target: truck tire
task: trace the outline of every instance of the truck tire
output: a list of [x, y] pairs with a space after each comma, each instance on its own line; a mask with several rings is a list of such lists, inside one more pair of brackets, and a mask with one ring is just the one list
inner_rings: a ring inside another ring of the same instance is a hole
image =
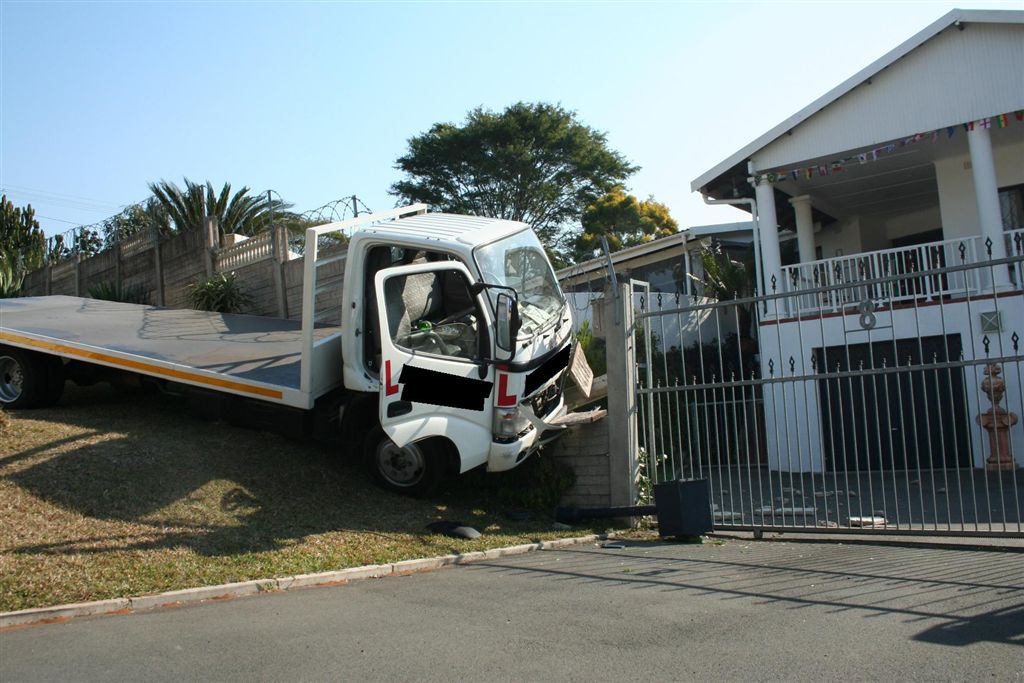
[[11, 347], [0, 347], [0, 406], [11, 409], [22, 409], [38, 407], [43, 404], [48, 392], [49, 380], [48, 363], [43, 355]]
[[434, 491], [444, 478], [446, 473], [446, 464], [444, 456], [434, 444], [427, 442], [412, 443], [400, 448], [393, 443], [380, 426], [376, 426], [367, 436], [364, 445], [365, 464], [370, 475], [377, 484], [389, 490], [405, 495], [420, 497], [428, 496]]

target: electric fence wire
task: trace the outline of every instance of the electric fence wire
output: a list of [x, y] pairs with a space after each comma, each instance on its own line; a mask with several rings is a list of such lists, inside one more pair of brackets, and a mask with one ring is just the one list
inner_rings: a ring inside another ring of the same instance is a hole
[[[47, 238], [46, 258], [52, 264], [79, 254], [94, 255], [113, 247], [123, 236], [109, 229], [114, 219], [131, 207], [144, 206], [154, 198], [150, 195], [138, 201], [121, 205], [116, 212], [103, 219], [88, 224], [84, 224], [43, 216], [38, 217], [76, 225], [74, 227]], [[276, 197], [277, 203], [270, 201], [271, 221], [286, 217], [298, 218], [304, 225], [317, 225], [339, 221], [361, 213], [372, 213], [371, 209], [355, 195], [349, 195], [326, 203], [319, 207], [300, 213], [295, 213], [281, 208], [290, 206], [277, 190], [269, 189], [255, 194], [261, 196]], [[14, 190], [17, 186], [4, 186]]]

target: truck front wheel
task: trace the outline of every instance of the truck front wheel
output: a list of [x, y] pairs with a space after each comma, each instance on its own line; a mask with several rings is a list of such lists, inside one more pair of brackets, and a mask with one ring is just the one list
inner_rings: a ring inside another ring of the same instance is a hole
[[426, 496], [433, 492], [444, 477], [446, 471], [444, 456], [433, 443], [412, 443], [399, 448], [384, 432], [378, 425], [367, 437], [364, 447], [364, 455], [369, 473], [377, 483], [387, 489], [407, 495], [418, 496]]

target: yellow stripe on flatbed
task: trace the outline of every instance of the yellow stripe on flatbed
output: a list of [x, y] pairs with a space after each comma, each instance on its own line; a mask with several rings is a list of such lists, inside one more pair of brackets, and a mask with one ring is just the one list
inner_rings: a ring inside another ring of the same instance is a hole
[[207, 376], [191, 372], [163, 367], [129, 359], [125, 359], [99, 352], [81, 349], [63, 344], [44, 341], [0, 331], [0, 340], [68, 356], [97, 361], [154, 375], [237, 391], [259, 396], [276, 399], [283, 399], [283, 391], [250, 385], [235, 381]]

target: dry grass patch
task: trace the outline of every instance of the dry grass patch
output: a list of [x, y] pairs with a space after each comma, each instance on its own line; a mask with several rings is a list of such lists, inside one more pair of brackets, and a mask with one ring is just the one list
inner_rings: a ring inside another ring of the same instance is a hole
[[[0, 444], [0, 611], [150, 593], [216, 583], [321, 571], [456, 552], [466, 552], [568, 535], [566, 531], [552, 531], [550, 521], [509, 522], [489, 497], [462, 483], [431, 501], [409, 499], [385, 492], [369, 484], [353, 462], [338, 463], [331, 449], [190, 417], [161, 396], [117, 393], [105, 386], [70, 389], [58, 408], [12, 413]], [[459, 519], [485, 534], [474, 542], [427, 533], [424, 525], [439, 519]], [[594, 529], [582, 528], [571, 533], [591, 533]]]

